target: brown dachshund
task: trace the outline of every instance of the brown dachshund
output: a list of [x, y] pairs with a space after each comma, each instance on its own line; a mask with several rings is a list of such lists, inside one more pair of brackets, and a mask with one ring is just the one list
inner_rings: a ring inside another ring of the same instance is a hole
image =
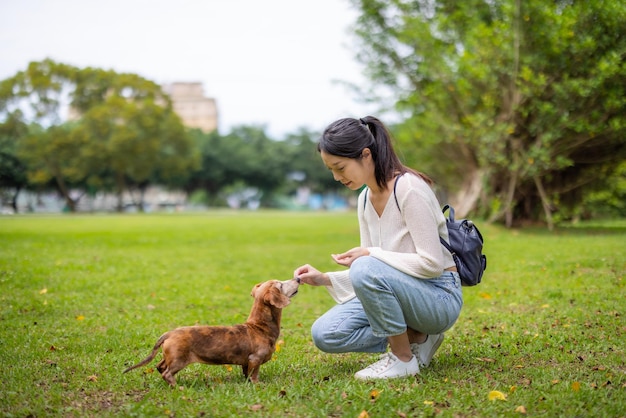
[[164, 379], [172, 386], [176, 386], [175, 374], [191, 363], [220, 364], [241, 365], [244, 376], [254, 383], [258, 382], [258, 375], [260, 366], [271, 359], [274, 352], [277, 339], [280, 333], [281, 310], [290, 303], [290, 298], [298, 292], [299, 280], [293, 279], [285, 281], [272, 280], [257, 284], [252, 290], [251, 294], [255, 300], [249, 316], [245, 323], [232, 326], [192, 326], [177, 328], [162, 335], [155, 344], [150, 355], [140, 362], [126, 369], [124, 373], [147, 364], [154, 359], [160, 347], [162, 346], [163, 358], [156, 367]]

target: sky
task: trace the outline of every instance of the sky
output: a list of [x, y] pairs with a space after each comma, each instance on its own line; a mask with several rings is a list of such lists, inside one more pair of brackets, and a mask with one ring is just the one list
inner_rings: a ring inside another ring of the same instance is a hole
[[348, 0], [37, 0], [0, 0], [0, 79], [5, 79], [26, 68], [29, 62], [48, 58], [83, 68], [88, 66], [136, 74], [161, 84], [173, 82], [202, 82], [206, 96], [217, 100], [219, 132], [225, 134], [238, 125], [262, 125], [270, 137], [279, 139], [302, 128], [320, 131], [331, 122], [341, 117], [359, 117], [375, 113], [373, 108], [360, 102], [340, 81], [364, 86], [362, 66], [355, 61], [354, 37], [348, 30], [357, 17]]

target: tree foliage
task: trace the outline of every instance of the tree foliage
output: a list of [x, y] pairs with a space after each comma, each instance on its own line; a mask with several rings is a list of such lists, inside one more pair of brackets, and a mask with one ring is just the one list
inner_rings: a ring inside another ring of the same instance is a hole
[[17, 212], [17, 198], [21, 190], [28, 185], [26, 167], [23, 161], [17, 156], [16, 147], [18, 139], [26, 135], [27, 129], [26, 125], [15, 115], [10, 115], [4, 122], [0, 124], [0, 191], [11, 196], [8, 199], [14, 212]]
[[71, 190], [114, 190], [120, 197], [118, 206], [121, 210], [121, 193], [134, 189], [142, 190], [150, 183], [181, 185], [188, 171], [196, 166], [198, 160], [193, 146], [180, 120], [173, 110], [169, 99], [157, 84], [136, 75], [90, 68], [81, 69], [49, 60], [30, 63], [27, 69], [0, 83], [0, 126], [3, 132], [18, 132], [10, 126], [26, 126], [27, 132], [11, 136], [14, 146], [2, 148], [25, 163], [29, 181], [34, 184], [47, 184], [53, 180], [70, 210], [74, 210], [80, 195], [72, 195]]
[[[397, 127], [397, 137], [408, 161], [431, 173], [449, 190], [456, 193], [458, 212], [463, 214], [475, 208], [493, 220], [502, 219], [510, 226], [515, 221], [545, 219], [550, 226], [555, 210], [565, 214], [579, 210], [584, 194], [599, 187], [624, 158], [626, 151], [626, 41], [626, 3], [606, 0], [572, 1], [471, 0], [460, 2], [452, 0], [352, 0], [361, 12], [356, 29], [360, 45], [358, 59], [366, 66], [367, 74], [377, 87], [383, 87], [407, 119]], [[379, 94], [380, 90], [373, 89], [370, 94]]]
[[259, 191], [266, 206], [272, 206], [275, 194], [292, 195], [298, 187], [305, 186], [316, 192], [335, 190], [338, 186], [327, 172], [315, 148], [317, 133], [306, 130], [287, 135], [284, 140], [278, 141], [268, 137], [263, 127], [257, 126], [238, 126], [225, 135], [220, 135], [216, 132], [205, 134], [199, 131], [192, 132], [202, 160], [201, 167], [194, 171], [186, 187], [188, 191], [201, 189], [205, 191], [213, 202], [217, 200], [219, 193], [230, 188], [242, 186], [255, 188]]
[[142, 207], [143, 193], [148, 185], [155, 184], [181, 188], [190, 194], [200, 190], [213, 202], [220, 201], [228, 190], [245, 189], [256, 190], [265, 207], [280, 204], [275, 196], [294, 194], [299, 187], [306, 186], [317, 192], [332, 190], [338, 187], [323, 165], [315, 148], [316, 134], [304, 129], [279, 141], [270, 138], [262, 126], [238, 126], [225, 135], [184, 128], [179, 119], [174, 113], [169, 99], [155, 83], [133, 74], [124, 74], [93, 68], [82, 69], [48, 60], [30, 63], [26, 69], [0, 83], [0, 185], [4, 193], [10, 189], [14, 191], [11, 201], [15, 204], [17, 193], [24, 187], [44, 189], [54, 187], [64, 197], [68, 210], [76, 210], [80, 198], [87, 193], [114, 192], [118, 197], [118, 210], [123, 209], [122, 192], [129, 192], [138, 206]]

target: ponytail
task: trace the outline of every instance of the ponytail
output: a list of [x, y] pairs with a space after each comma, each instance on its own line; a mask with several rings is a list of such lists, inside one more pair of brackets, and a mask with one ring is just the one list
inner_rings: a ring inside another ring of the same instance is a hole
[[375, 164], [375, 175], [378, 186], [385, 190], [387, 186], [387, 182], [397, 175], [401, 175], [409, 172], [420, 177], [430, 185], [434, 182], [424, 174], [406, 166], [401, 162], [394, 150], [390, 133], [384, 124], [378, 119], [372, 116], [367, 116], [358, 120], [366, 126], [374, 138], [375, 150], [372, 150], [373, 157]]

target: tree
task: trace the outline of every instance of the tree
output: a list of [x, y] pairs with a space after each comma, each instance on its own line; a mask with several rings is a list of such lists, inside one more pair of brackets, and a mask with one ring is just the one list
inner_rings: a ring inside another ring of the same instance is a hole
[[[32, 184], [46, 185], [54, 181], [60, 193], [64, 197], [67, 209], [74, 212], [78, 202], [85, 192], [90, 172], [92, 168], [91, 159], [85, 157], [84, 151], [88, 145], [86, 139], [76, 134], [71, 123], [66, 123], [59, 125], [53, 125], [45, 129], [37, 125], [31, 126], [27, 135], [20, 139], [18, 146], [18, 154], [27, 165], [29, 181]], [[78, 194], [74, 194], [72, 190], [83, 190]]]
[[143, 193], [148, 184], [153, 183], [181, 186], [188, 172], [196, 167], [199, 161], [192, 142], [187, 135], [182, 124], [171, 108], [160, 105], [150, 98], [146, 98], [139, 102], [115, 95], [109, 95], [98, 105], [93, 106], [82, 115], [79, 126], [77, 130], [82, 138], [90, 140], [89, 152], [98, 162], [92, 166], [92, 174], [99, 178], [101, 183], [110, 180], [118, 197], [118, 211], [123, 209], [122, 195], [124, 191], [139, 190], [139, 197], [135, 198], [135, 203], [142, 211], [143, 207]]
[[[28, 134], [14, 137], [16, 152], [26, 162], [29, 178], [35, 184], [44, 184], [54, 179], [70, 210], [75, 210], [78, 199], [87, 190], [115, 190], [118, 196], [118, 210], [122, 208], [121, 193], [139, 189], [140, 195], [136, 202], [142, 209], [143, 189], [152, 182], [168, 185], [181, 185], [189, 171], [197, 166], [198, 160], [195, 149], [180, 120], [174, 112], [170, 101], [157, 84], [136, 75], [90, 68], [81, 69], [49, 60], [30, 63], [27, 69], [0, 83], [0, 121], [5, 127], [13, 120], [29, 126]], [[77, 196], [71, 194], [71, 189], [78, 189], [84, 191]]]
[[314, 132], [304, 129], [300, 129], [300, 131], [292, 134], [287, 135], [284, 141], [289, 148], [286, 152], [289, 152], [287, 166], [290, 172], [301, 172], [304, 176], [303, 184], [309, 187], [314, 191], [319, 192], [329, 191], [342, 192], [346, 189], [342, 184], [334, 180], [332, 175], [324, 164], [317, 149], [317, 143], [320, 133]]
[[276, 191], [284, 184], [291, 162], [289, 149], [283, 143], [273, 140], [266, 135], [264, 127], [254, 126], [238, 126], [225, 136], [220, 136], [217, 132], [206, 134], [196, 131], [194, 135], [202, 156], [202, 167], [193, 173], [188, 189], [203, 188], [214, 200], [220, 191], [230, 186], [252, 187], [260, 191], [266, 201]]
[[456, 196], [457, 213], [463, 215], [480, 205], [482, 213], [511, 227], [514, 221], [545, 219], [551, 228], [553, 211], [573, 212], [587, 191], [597, 188], [597, 179], [615, 169], [626, 153], [626, 40], [623, 29], [626, 25], [626, 3], [602, 0], [574, 1], [507, 0], [496, 2], [484, 0], [431, 0], [403, 1], [355, 0], [354, 4], [362, 11], [355, 31], [361, 43], [358, 56], [372, 81], [392, 92], [397, 109], [407, 118], [397, 128], [397, 137], [412, 162], [422, 162], [436, 177], [448, 179], [441, 183]]
[[[63, 121], [63, 104], [69, 101], [67, 93], [76, 69], [70, 66], [57, 63], [51, 60], [45, 60], [38, 63], [30, 63], [26, 70], [18, 72], [15, 76], [0, 82], [0, 124], [3, 132], [9, 132], [1, 145], [3, 155], [11, 155], [23, 170], [26, 178], [24, 183], [47, 184], [52, 179], [64, 172], [63, 167], [54, 160], [57, 156], [55, 147], [49, 143], [59, 138], [63, 143], [59, 145], [58, 150], [66, 150], [68, 143], [61, 133], [65, 128], [56, 129]], [[70, 208], [74, 207], [75, 201], [70, 197], [69, 192], [64, 196]], [[76, 180], [77, 176], [74, 172], [70, 183]], [[60, 191], [64, 190], [64, 184], [58, 184]], [[41, 144], [35, 139], [41, 135]], [[50, 132], [46, 132], [47, 127], [53, 127]]]
[[16, 145], [18, 138], [25, 136], [27, 129], [26, 125], [17, 117], [10, 116], [2, 123], [0, 123], [0, 189], [10, 194], [9, 203], [15, 213], [18, 213], [17, 201], [20, 191], [28, 184], [26, 167], [23, 161], [17, 156]]

